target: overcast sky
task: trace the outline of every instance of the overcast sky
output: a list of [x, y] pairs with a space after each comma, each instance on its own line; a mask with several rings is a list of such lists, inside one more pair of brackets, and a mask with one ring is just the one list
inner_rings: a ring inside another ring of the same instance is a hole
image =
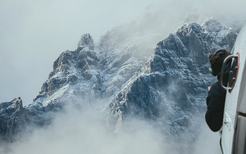
[[[47, 78], [52, 69], [53, 62], [59, 55], [62, 51], [75, 49], [81, 35], [88, 32], [97, 40], [103, 34], [116, 26], [127, 24], [128, 22], [142, 20], [134, 29], [128, 25], [128, 28], [132, 31], [140, 30], [137, 37], [145, 37], [147, 30], [150, 37], [152, 33], [161, 35], [150, 41], [148, 36], [145, 41], [154, 43], [164, 38], [165, 31], [169, 33], [176, 30], [183, 22], [187, 20], [186, 17], [196, 18], [200, 16], [209, 17], [226, 18], [230, 20], [246, 18], [246, 0], [152, 0], [34, 0], [0, 0], [0, 102], [7, 101], [19, 96], [22, 97], [26, 104], [30, 103], [34, 97], [38, 94], [42, 84]], [[147, 11], [156, 9], [155, 13], [150, 13]], [[234, 24], [239, 24], [235, 21]]]
[[82, 33], [90, 32], [97, 39], [112, 27], [126, 23], [136, 18], [140, 15], [155, 1], [143, 0], [58, 0], [0, 0], [0, 85], [0, 102], [7, 101], [13, 98], [20, 96], [24, 99], [25, 102], [30, 102], [37, 94], [40, 89], [42, 84], [47, 78], [49, 73], [52, 69], [53, 62], [61, 52], [68, 49], [72, 50], [76, 48], [77, 43]]

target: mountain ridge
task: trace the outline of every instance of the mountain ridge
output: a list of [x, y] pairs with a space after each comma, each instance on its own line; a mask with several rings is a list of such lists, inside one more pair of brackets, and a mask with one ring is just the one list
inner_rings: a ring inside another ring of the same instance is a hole
[[[106, 103], [107, 109], [114, 125], [117, 121], [131, 117], [136, 117], [159, 122], [166, 127], [168, 131], [166, 133], [170, 135], [181, 134], [185, 131], [194, 132], [192, 120], [193, 113], [201, 113], [206, 106], [202, 103], [206, 95], [206, 88], [213, 81], [208, 71], [209, 65], [207, 59], [209, 52], [221, 48], [231, 50], [238, 32], [224, 25], [215, 20], [210, 20], [201, 25], [196, 23], [186, 24], [179, 28], [176, 33], [171, 34], [165, 39], [158, 43], [152, 58], [148, 60], [134, 56], [133, 52], [134, 48], [123, 47], [119, 48], [114, 44], [110, 48], [110, 40], [108, 43], [106, 38], [96, 46], [90, 34], [83, 34], [79, 42], [77, 49], [73, 51], [68, 50], [62, 53], [55, 61], [53, 65], [53, 70], [50, 74], [48, 80], [43, 84], [40, 92], [34, 100], [32, 104], [26, 107], [21, 106], [15, 108], [9, 112], [6, 112], [8, 107], [15, 106], [16, 100], [0, 104], [0, 134], [5, 139], [14, 140], [14, 136], [28, 125], [34, 125], [41, 126], [49, 124], [52, 120], [52, 116], [46, 116], [61, 110], [66, 103], [80, 104], [80, 99], [86, 99], [89, 103], [93, 103], [95, 98], [100, 99], [109, 98], [109, 102]], [[19, 119], [19, 122], [12, 119]], [[11, 127], [8, 124], [13, 123]]]

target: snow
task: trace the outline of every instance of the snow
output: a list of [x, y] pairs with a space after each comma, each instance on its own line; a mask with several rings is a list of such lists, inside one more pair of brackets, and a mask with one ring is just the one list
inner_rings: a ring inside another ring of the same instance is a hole
[[64, 96], [65, 92], [69, 89], [69, 85], [66, 85], [64, 86], [58, 90], [53, 94], [46, 99], [43, 103], [44, 106], [46, 106], [51, 102], [55, 100]]

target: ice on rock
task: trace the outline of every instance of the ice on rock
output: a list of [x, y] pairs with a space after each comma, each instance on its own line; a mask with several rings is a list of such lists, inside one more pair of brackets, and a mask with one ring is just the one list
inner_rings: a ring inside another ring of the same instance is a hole
[[[237, 33], [229, 27], [224, 26], [220, 23], [214, 20], [212, 20], [202, 25], [195, 23], [187, 24], [183, 26], [175, 33], [171, 34], [166, 38], [158, 43], [154, 55], [149, 64], [150, 72], [141, 75], [121, 90], [110, 105], [112, 117], [117, 117], [125, 119], [131, 116], [155, 121], [163, 127], [168, 136], [178, 136], [181, 142], [182, 135], [188, 135], [189, 133], [190, 141], [194, 140], [198, 124], [194, 124], [193, 119], [194, 115], [203, 117], [202, 113], [204, 112], [205, 106], [205, 100], [207, 92], [207, 87], [212, 81], [211, 76], [209, 73], [208, 53], [224, 47], [230, 51], [236, 39]], [[219, 36], [221, 37], [220, 39], [216, 38]], [[186, 141], [188, 140], [183, 136]], [[117, 119], [111, 121], [117, 121]]]
[[[58, 111], [67, 103], [75, 102], [77, 98], [85, 99], [89, 97], [100, 99], [108, 98], [109, 102], [107, 102], [109, 115], [116, 123], [132, 116], [153, 121], [165, 126], [165, 132], [169, 135], [178, 136], [184, 132], [194, 133], [190, 135], [191, 142], [194, 138], [195, 134], [194, 128], [199, 124], [192, 123], [192, 115], [201, 113], [204, 109], [204, 103], [207, 87], [212, 80], [209, 76], [207, 55], [211, 51], [221, 48], [231, 49], [237, 36], [237, 32], [215, 20], [211, 20], [201, 25], [196, 23], [186, 24], [178, 29], [176, 33], [171, 34], [157, 44], [153, 56], [150, 60], [138, 57], [133, 55], [134, 48], [128, 48], [118, 40], [113, 39], [112, 34], [104, 36], [99, 45], [95, 45], [90, 33], [82, 35], [76, 50], [63, 52], [55, 61], [53, 65], [53, 69], [48, 78], [42, 86], [41, 90], [31, 105], [27, 107], [23, 107], [21, 101], [13, 101], [0, 104], [0, 136], [4, 136], [7, 139], [11, 139], [25, 126], [33, 124], [40, 126], [49, 124], [51, 120], [47, 114]], [[13, 125], [9, 126], [10, 121]]]

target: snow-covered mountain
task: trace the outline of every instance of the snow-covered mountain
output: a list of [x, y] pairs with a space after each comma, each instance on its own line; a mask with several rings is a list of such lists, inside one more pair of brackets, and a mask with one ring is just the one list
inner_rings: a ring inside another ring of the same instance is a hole
[[62, 53], [54, 63], [53, 70], [50, 74], [48, 80], [44, 83], [38, 96], [34, 100], [34, 105], [40, 103], [45, 106], [51, 103], [62, 102], [73, 102], [79, 98], [83, 98], [106, 97], [112, 96], [121, 89], [123, 84], [133, 76], [138, 73], [141, 67], [141, 60], [131, 55], [131, 51], [114, 47], [109, 47], [110, 41], [103, 39], [102, 40], [99, 46], [95, 46], [92, 37], [88, 34], [83, 34], [76, 50], [72, 51], [66, 51]]
[[[207, 88], [211, 83], [212, 79], [209, 71], [208, 54], [222, 47], [230, 51], [237, 36], [236, 32], [229, 28], [214, 20], [210, 20], [201, 25], [195, 23], [183, 25], [176, 33], [170, 35], [165, 39], [157, 44], [154, 55], [149, 64], [149, 72], [141, 75], [125, 87], [120, 92], [110, 105], [112, 114], [116, 117], [116, 121], [132, 116], [143, 117], [157, 122], [164, 129], [168, 136], [176, 136], [179, 142], [183, 142], [182, 138], [189, 142], [194, 141], [199, 124], [197, 119], [204, 117], [205, 101], [207, 93]], [[187, 140], [187, 135], [190, 138]]]
[[215, 20], [210, 20], [201, 25], [196, 23], [186, 24], [177, 31], [158, 43], [152, 58], [146, 58], [134, 55], [134, 47], [124, 46], [118, 42], [112, 41], [110, 34], [105, 35], [98, 44], [95, 44], [90, 34], [83, 34], [76, 50], [63, 52], [55, 61], [53, 65], [53, 70], [50, 74], [47, 80], [42, 86], [41, 90], [31, 105], [24, 107], [20, 98], [0, 104], [0, 133], [4, 140], [12, 140], [15, 135], [24, 130], [24, 128], [30, 125], [35, 125], [42, 126], [51, 123], [53, 113], [61, 110], [64, 105], [69, 104], [80, 104], [82, 100], [86, 100], [89, 104], [93, 104], [97, 100], [108, 99], [103, 105], [106, 109], [104, 111], [109, 113], [110, 118], [114, 124], [125, 119], [132, 117], [150, 120], [165, 127], [165, 133], [168, 135], [175, 135], [178, 137], [185, 132], [193, 132], [198, 125], [192, 122], [194, 115], [200, 116], [205, 106], [206, 89], [212, 80], [209, 74], [207, 57], [208, 53], [220, 48], [231, 49], [235, 41], [237, 34], [235, 30], [222, 24]]

